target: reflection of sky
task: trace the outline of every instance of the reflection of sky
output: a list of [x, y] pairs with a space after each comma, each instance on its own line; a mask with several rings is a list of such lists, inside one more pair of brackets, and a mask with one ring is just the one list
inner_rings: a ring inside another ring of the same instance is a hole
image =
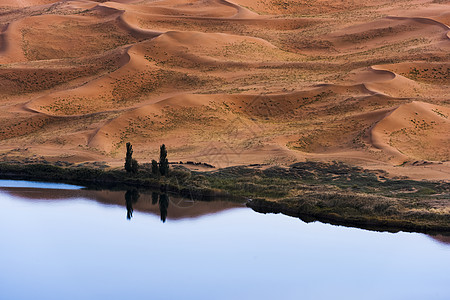
[[12, 187], [31, 188], [35, 188], [56, 189], [64, 189], [69, 190], [80, 189], [84, 187], [80, 186], [59, 183], [55, 183], [37, 182], [33, 181], [13, 180], [0, 180], [0, 187]]
[[316, 223], [306, 224], [297, 219], [279, 215], [259, 214], [245, 208], [232, 210], [195, 219], [161, 222], [157, 216], [134, 211], [132, 221], [126, 221], [124, 207], [100, 205], [89, 200], [66, 201], [55, 203], [19, 201], [0, 191], [0, 299], [46, 299], [248, 299], [450, 299], [450, 247], [433, 241], [421, 234], [402, 233], [396, 234], [380, 233]]

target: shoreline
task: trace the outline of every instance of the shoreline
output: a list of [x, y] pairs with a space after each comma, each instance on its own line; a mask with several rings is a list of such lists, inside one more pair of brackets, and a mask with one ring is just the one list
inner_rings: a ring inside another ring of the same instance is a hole
[[344, 217], [332, 212], [324, 213], [307, 213], [296, 207], [292, 207], [283, 203], [267, 201], [262, 199], [255, 199], [247, 203], [247, 206], [257, 212], [265, 214], [270, 213], [276, 214], [280, 213], [286, 216], [298, 218], [304, 222], [307, 223], [318, 221], [322, 223], [334, 225], [361, 229], [380, 232], [387, 232], [392, 233], [403, 232], [420, 233], [434, 235], [450, 236], [450, 225], [439, 225], [423, 224], [405, 219], [379, 219], [372, 217], [363, 216], [348, 218]]
[[429, 182], [421, 181], [387, 179], [383, 174], [335, 162], [331, 164], [312, 162], [294, 164], [288, 167], [272, 166], [263, 168], [258, 166], [232, 167], [207, 172], [193, 171], [183, 167], [172, 167], [169, 176], [165, 177], [153, 175], [149, 169], [141, 167], [136, 175], [117, 169], [105, 169], [89, 167], [64, 167], [47, 164], [18, 164], [0, 163], [0, 179], [27, 180], [46, 182], [55, 182], [80, 185], [93, 189], [125, 190], [129, 189], [146, 190], [158, 190], [201, 201], [222, 200], [248, 200], [247, 206], [260, 213], [280, 213], [309, 222], [314, 221], [371, 230], [394, 232], [403, 231], [450, 235], [450, 184], [442, 181]]

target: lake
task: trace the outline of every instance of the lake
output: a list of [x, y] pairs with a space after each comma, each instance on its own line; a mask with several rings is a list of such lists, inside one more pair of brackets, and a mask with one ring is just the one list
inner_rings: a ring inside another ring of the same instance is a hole
[[448, 237], [433, 237], [416, 233], [384, 233], [324, 224], [317, 222], [307, 224], [298, 219], [281, 215], [256, 213], [242, 203], [218, 201], [208, 202], [193, 201], [166, 195], [117, 191], [90, 191], [67, 185], [0, 180], [0, 299], [159, 299], [422, 299], [450, 299], [450, 246]]

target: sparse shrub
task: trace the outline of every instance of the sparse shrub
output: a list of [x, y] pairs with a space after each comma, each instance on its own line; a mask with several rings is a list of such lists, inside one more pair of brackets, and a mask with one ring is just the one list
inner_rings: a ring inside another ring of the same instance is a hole
[[426, 187], [424, 187], [422, 188], [415, 193], [418, 195], [424, 195], [424, 196], [428, 195], [432, 195], [437, 193], [434, 189]]

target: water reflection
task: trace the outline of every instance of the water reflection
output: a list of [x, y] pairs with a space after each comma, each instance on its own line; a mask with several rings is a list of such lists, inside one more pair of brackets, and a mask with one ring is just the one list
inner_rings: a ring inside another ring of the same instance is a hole
[[169, 201], [169, 196], [165, 193], [161, 194], [160, 193], [159, 202], [160, 211], [161, 221], [164, 223], [166, 220], [168, 211]]
[[431, 238], [436, 241], [444, 245], [450, 245], [450, 235], [446, 235], [438, 234], [436, 235], [430, 235], [430, 239]]
[[133, 211], [133, 204], [137, 203], [138, 200], [140, 196], [139, 192], [136, 190], [127, 190], [125, 194], [125, 200], [127, 212], [127, 218], [129, 221], [132, 217]]
[[160, 194], [156, 192], [152, 192], [152, 204], [154, 205], [158, 203], [159, 195]]
[[[343, 299], [448, 299], [450, 292], [448, 271], [450, 267], [449, 246], [438, 245], [422, 235], [402, 233], [396, 234], [379, 233], [317, 223], [307, 224], [286, 216], [257, 214], [237, 203], [223, 202], [194, 202], [170, 195], [170, 200], [157, 191], [156, 196], [141, 190], [139, 199], [134, 203], [132, 190], [125, 198], [125, 191], [77, 191], [37, 190], [10, 188], [0, 191], [0, 259], [0, 299], [63, 299], [72, 300], [144, 298], [150, 294], [155, 299]], [[162, 223], [155, 215], [160, 213], [158, 202], [167, 203], [166, 198], [170, 202], [167, 220], [183, 219], [183, 222]], [[126, 203], [134, 210], [134, 222], [127, 222], [123, 217]], [[214, 217], [199, 218], [191, 222], [187, 219], [224, 211]], [[135, 263], [130, 263], [129, 254], [131, 249]], [[124, 272], [133, 276], [118, 276]], [[152, 204], [155, 196], [158, 201]]]
[[164, 190], [156, 191], [152, 191], [133, 189], [126, 191], [98, 190], [85, 190], [81, 189], [77, 190], [45, 189], [6, 187], [0, 187], [0, 194], [3, 192], [23, 201], [29, 201], [41, 203], [60, 203], [68, 201], [77, 201], [81, 199], [88, 199], [93, 200], [104, 205], [118, 205], [123, 207], [126, 211], [127, 219], [135, 218], [136, 211], [161, 216], [166, 220], [176, 220], [196, 218], [206, 215], [214, 214], [232, 209], [243, 207], [246, 204], [241, 202], [217, 201], [194, 201], [173, 195], [167, 195]]
[[[164, 224], [166, 220], [168, 213], [168, 209], [170, 201], [168, 193], [161, 192], [163, 193], [152, 192], [151, 199], [152, 197], [152, 205], [159, 204], [159, 208], [161, 220]], [[136, 204], [140, 196], [139, 190], [127, 190], [125, 194], [125, 203], [127, 211], [127, 219], [130, 220], [133, 214], [133, 205]]]

